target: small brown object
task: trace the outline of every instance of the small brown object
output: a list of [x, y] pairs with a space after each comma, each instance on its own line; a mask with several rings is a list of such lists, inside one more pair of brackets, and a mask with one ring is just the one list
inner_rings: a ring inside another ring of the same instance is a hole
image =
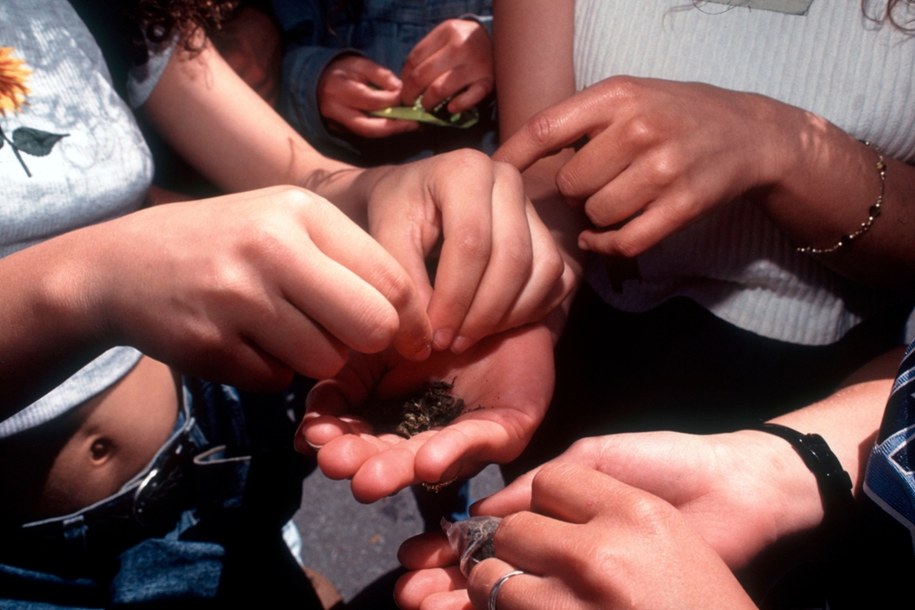
[[444, 380], [430, 382], [421, 394], [408, 398], [400, 403], [395, 401], [368, 406], [362, 414], [375, 425], [378, 431], [394, 433], [407, 438], [436, 427], [447, 425], [464, 411], [464, 401], [451, 393], [452, 385]]

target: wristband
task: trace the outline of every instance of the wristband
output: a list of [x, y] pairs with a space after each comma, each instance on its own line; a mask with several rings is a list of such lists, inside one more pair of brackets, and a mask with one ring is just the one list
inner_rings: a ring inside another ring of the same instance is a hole
[[854, 498], [852, 492], [852, 480], [824, 439], [819, 434], [803, 434], [791, 428], [778, 424], [767, 422], [748, 427], [749, 429], [765, 432], [778, 436], [789, 442], [808, 468], [816, 478], [824, 510], [824, 524], [842, 524], [850, 518], [854, 509]]

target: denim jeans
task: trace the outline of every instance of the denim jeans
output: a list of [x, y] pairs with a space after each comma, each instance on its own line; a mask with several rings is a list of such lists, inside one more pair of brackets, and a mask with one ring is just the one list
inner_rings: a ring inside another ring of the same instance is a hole
[[[24, 549], [20, 557], [0, 542], [0, 609], [40, 610], [55, 608], [222, 608], [236, 604], [274, 608], [321, 608], [309, 581], [282, 539], [282, 529], [300, 504], [302, 479], [312, 465], [292, 450], [292, 435], [296, 421], [287, 411], [286, 396], [243, 396], [232, 388], [185, 379], [185, 404], [193, 421], [187, 437], [194, 453], [189, 500], [167, 527], [137, 541], [128, 540], [122, 549], [116, 542], [80, 553], [80, 540], [93, 540], [91, 533], [76, 528], [67, 535], [67, 543]], [[181, 417], [175, 431], [188, 423]], [[58, 519], [74, 521], [72, 514]]]

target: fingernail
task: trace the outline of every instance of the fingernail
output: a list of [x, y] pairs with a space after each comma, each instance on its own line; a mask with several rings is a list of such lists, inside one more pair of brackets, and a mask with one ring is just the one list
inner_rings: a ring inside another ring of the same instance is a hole
[[309, 454], [319, 450], [321, 446], [310, 442], [302, 435], [297, 435], [294, 439], [294, 447], [297, 452], [304, 454]]
[[425, 360], [431, 355], [433, 344], [427, 343], [414, 354], [413, 360]]
[[454, 331], [450, 329], [437, 329], [433, 335], [433, 346], [438, 350], [444, 350], [451, 346], [452, 340], [454, 335]]
[[456, 354], [462, 353], [468, 349], [473, 345], [473, 340], [467, 337], [459, 336], [453, 342], [451, 346], [451, 351]]

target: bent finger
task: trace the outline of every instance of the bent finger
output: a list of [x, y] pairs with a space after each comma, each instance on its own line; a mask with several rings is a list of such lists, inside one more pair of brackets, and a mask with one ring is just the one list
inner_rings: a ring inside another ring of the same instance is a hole
[[494, 160], [506, 162], [523, 171], [542, 157], [548, 156], [563, 148], [571, 145], [597, 128], [599, 123], [591, 114], [592, 110], [589, 105], [582, 103], [581, 99], [573, 97], [565, 100], [533, 116], [503, 143], [493, 155]]

